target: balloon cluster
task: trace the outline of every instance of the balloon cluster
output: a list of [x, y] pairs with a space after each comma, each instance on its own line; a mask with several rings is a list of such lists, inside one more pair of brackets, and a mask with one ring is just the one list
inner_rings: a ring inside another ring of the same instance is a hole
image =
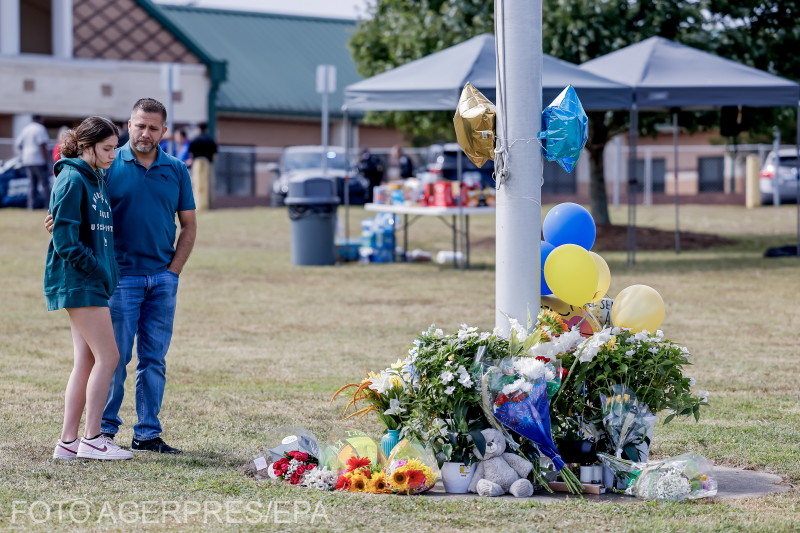
[[[610, 286], [611, 278], [610, 270], [605, 260], [599, 255], [590, 251], [596, 239], [596, 226], [590, 213], [580, 205], [573, 203], [563, 203], [555, 206], [547, 213], [542, 226], [543, 240], [541, 244], [541, 296], [551, 295], [571, 306], [580, 307], [600, 301], [606, 294]], [[646, 330], [655, 332], [665, 318], [665, 305], [659, 293], [649, 286], [636, 284], [623, 289], [614, 301], [611, 311], [611, 320], [614, 326], [629, 329], [635, 332]]]

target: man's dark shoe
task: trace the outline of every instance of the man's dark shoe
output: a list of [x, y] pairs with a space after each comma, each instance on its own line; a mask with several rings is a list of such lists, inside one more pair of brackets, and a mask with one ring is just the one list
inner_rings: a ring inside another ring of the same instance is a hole
[[149, 451], [166, 454], [178, 454], [182, 453], [182, 450], [167, 445], [159, 436], [153, 439], [143, 440], [132, 439], [131, 449], [135, 451]]

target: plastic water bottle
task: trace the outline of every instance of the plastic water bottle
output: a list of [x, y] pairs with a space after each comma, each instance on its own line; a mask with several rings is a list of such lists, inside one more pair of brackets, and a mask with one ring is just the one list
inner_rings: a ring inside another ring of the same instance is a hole
[[370, 262], [371, 255], [373, 254], [374, 224], [375, 220], [370, 218], [362, 220], [361, 224], [362, 230], [359, 239], [359, 262], [363, 262], [365, 263]]

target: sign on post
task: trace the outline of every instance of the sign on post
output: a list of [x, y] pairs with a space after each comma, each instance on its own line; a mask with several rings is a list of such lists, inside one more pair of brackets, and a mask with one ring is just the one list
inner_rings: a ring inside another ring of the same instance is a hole
[[327, 170], [328, 166], [327, 161], [329, 125], [329, 113], [328, 94], [336, 92], [336, 69], [335, 65], [317, 65], [316, 78], [316, 92], [322, 95], [322, 126], [321, 124], [322, 137], [321, 141], [322, 147], [322, 161], [323, 177], [327, 177]]

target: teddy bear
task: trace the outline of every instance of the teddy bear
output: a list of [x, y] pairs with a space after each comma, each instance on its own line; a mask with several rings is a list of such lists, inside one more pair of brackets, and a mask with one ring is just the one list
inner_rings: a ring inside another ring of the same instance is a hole
[[506, 447], [506, 440], [502, 433], [495, 429], [490, 428], [481, 431], [486, 443], [485, 451], [482, 455], [477, 448], [473, 451], [480, 460], [477, 466], [468, 490], [481, 496], [497, 497], [509, 493], [516, 497], [530, 497], [534, 492], [533, 486], [527, 478], [532, 469], [532, 464], [528, 461], [517, 455], [510, 453], [505, 453]]

